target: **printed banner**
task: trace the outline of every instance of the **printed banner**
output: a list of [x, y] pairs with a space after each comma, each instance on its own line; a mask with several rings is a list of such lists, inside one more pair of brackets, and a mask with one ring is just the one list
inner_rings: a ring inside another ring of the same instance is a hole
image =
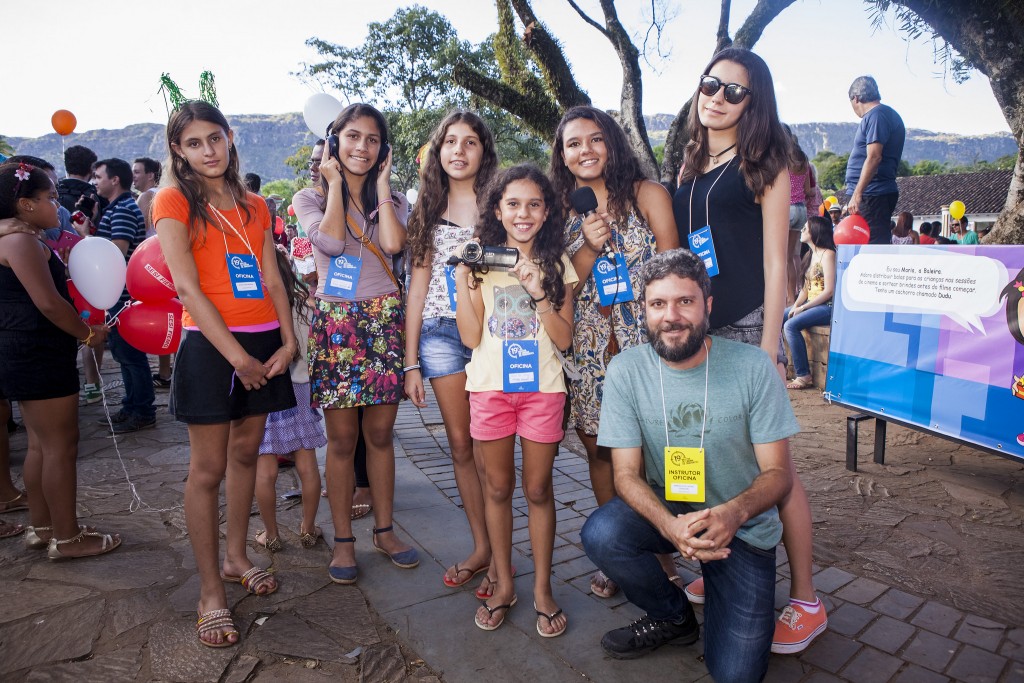
[[838, 249], [836, 290], [825, 397], [831, 400], [976, 445], [1013, 458], [1024, 458], [1024, 246], [869, 246], [841, 245]]

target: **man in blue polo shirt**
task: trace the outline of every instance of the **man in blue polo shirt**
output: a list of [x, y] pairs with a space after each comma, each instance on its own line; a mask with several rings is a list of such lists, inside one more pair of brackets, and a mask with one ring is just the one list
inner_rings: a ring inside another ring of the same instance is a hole
[[886, 105], [881, 104], [877, 82], [870, 76], [861, 76], [854, 80], [848, 92], [852, 108], [861, 119], [847, 165], [846, 186], [851, 195], [847, 210], [849, 214], [861, 214], [870, 227], [870, 244], [891, 244], [891, 219], [899, 196], [896, 173], [905, 142], [905, 126], [899, 114]]
[[[96, 162], [93, 172], [93, 180], [98, 195], [110, 202], [99, 223], [96, 236], [111, 240], [128, 259], [145, 237], [145, 219], [130, 191], [133, 179], [132, 168], [128, 161], [112, 158]], [[114, 325], [108, 338], [113, 357], [120, 364], [125, 393], [120, 411], [113, 416], [113, 430], [115, 434], [132, 432], [155, 426], [154, 391], [147, 354], [127, 344]], [[130, 299], [125, 289], [114, 311], [118, 310]]]

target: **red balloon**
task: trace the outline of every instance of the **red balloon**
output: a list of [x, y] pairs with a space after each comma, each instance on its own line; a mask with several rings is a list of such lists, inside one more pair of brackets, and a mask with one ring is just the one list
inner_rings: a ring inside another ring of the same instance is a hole
[[290, 203], [287, 209], [287, 212], [289, 216], [295, 216], [295, 210], [293, 205], [291, 204]]
[[75, 307], [81, 317], [90, 325], [103, 325], [105, 318], [105, 312], [90, 305], [77, 289], [72, 280], [68, 279], [67, 286]]
[[851, 214], [838, 223], [834, 229], [834, 242], [837, 244], [868, 244], [870, 237], [870, 229], [865, 219], [859, 214]]
[[175, 297], [177, 293], [171, 277], [170, 270], [163, 255], [158, 238], [154, 236], [143, 241], [133, 253], [127, 265], [126, 286], [132, 298], [139, 301], [150, 302], [167, 301]]
[[274, 234], [279, 235], [284, 234], [284, 222], [282, 217], [278, 216], [275, 219]]
[[175, 353], [179, 347], [182, 331], [182, 319], [183, 305], [176, 299], [145, 302], [134, 301], [119, 314], [116, 324], [120, 334], [125, 341], [137, 349], [151, 355], [165, 355]]

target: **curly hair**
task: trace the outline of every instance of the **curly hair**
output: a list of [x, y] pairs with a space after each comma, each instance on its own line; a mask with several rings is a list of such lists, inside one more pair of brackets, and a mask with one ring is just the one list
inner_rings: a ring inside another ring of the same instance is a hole
[[[0, 219], [15, 218], [18, 213], [17, 203], [19, 199], [28, 198], [33, 198], [41, 192], [48, 192], [54, 187], [50, 177], [42, 168], [32, 165], [8, 161], [0, 165]], [[24, 181], [15, 174], [24, 166], [27, 170], [29, 175]]]
[[[174, 152], [174, 146], [180, 147], [185, 128], [195, 121], [203, 121], [219, 126], [227, 137], [230, 127], [224, 115], [213, 105], [198, 100], [185, 103], [172, 114], [168, 122], [166, 132], [169, 160], [166, 166], [171, 185], [180, 190], [187, 200], [189, 211], [189, 223], [188, 228], [190, 245], [194, 246], [205, 241], [207, 224], [218, 226], [219, 224], [210, 212], [205, 185], [182, 155]], [[253, 218], [246, 189], [240, 174], [240, 163], [237, 147], [231, 143], [229, 147], [229, 161], [224, 176], [225, 185], [244, 214], [247, 222]]]
[[439, 154], [450, 127], [457, 123], [464, 123], [470, 127], [480, 140], [482, 151], [481, 163], [474, 180], [474, 190], [478, 197], [483, 193], [498, 167], [498, 159], [493, 135], [481, 117], [474, 113], [462, 110], [452, 110], [440, 123], [430, 137], [426, 158], [423, 162], [421, 173], [421, 184], [417, 200], [408, 221], [408, 237], [407, 242], [413, 266], [423, 266], [429, 261], [433, 245], [434, 231], [447, 205], [449, 186], [449, 179], [440, 162]]
[[[773, 184], [778, 175], [789, 166], [790, 142], [780, 122], [772, 77], [769, 68], [762, 58], [749, 50], [738, 48], [726, 48], [715, 55], [704, 69], [703, 74], [707, 74], [719, 61], [731, 61], [745, 68], [749, 77], [750, 89], [749, 101], [738, 122], [737, 156], [740, 162], [740, 170], [748, 187], [759, 197]], [[686, 146], [681, 184], [692, 180], [702, 174], [710, 157], [707, 130], [700, 120], [698, 102], [701, 92], [697, 88], [691, 101], [688, 124], [690, 141]]]
[[298, 318], [307, 319], [312, 309], [308, 302], [309, 294], [309, 287], [305, 281], [295, 273], [290, 257], [279, 248], [275, 249], [276, 258], [291, 311], [298, 311]]
[[576, 179], [566, 165], [562, 155], [564, 144], [564, 130], [570, 122], [581, 119], [593, 121], [602, 131], [607, 154], [603, 175], [608, 194], [608, 208], [611, 214], [618, 218], [624, 218], [633, 210], [638, 211], [637, 200], [637, 184], [641, 181], [648, 179], [634, 153], [624, 132], [616, 121], [604, 111], [588, 106], [575, 106], [568, 110], [557, 127], [553, 144], [549, 173], [560, 205], [565, 212], [571, 208], [569, 197], [576, 186]]
[[565, 269], [562, 259], [564, 252], [564, 237], [563, 233], [564, 213], [556, 201], [553, 186], [545, 174], [532, 164], [520, 164], [502, 171], [493, 179], [486, 192], [478, 197], [478, 210], [481, 220], [475, 231], [475, 235], [483, 246], [502, 246], [508, 241], [508, 234], [506, 229], [496, 214], [506, 189], [511, 183], [523, 180], [532, 182], [541, 190], [548, 216], [534, 238], [531, 257], [539, 264], [543, 276], [542, 287], [546, 297], [557, 311], [564, 305], [565, 291], [563, 281]]

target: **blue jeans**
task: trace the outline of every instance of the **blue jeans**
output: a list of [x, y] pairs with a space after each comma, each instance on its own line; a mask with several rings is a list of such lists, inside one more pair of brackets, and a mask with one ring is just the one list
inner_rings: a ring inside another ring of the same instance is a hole
[[125, 395], [122, 401], [122, 410], [126, 413], [145, 420], [153, 419], [155, 415], [153, 381], [147, 355], [126, 342], [119, 333], [117, 327], [112, 327], [108, 338], [113, 358], [119, 363], [124, 386]]
[[832, 302], [826, 304], [818, 305], [797, 314], [789, 319], [789, 313], [792, 307], [787, 307], [784, 312], [783, 334], [789, 347], [796, 377], [806, 377], [810, 375], [810, 371], [806, 345], [801, 331], [814, 326], [830, 325], [833, 309]]
[[[706, 666], [717, 683], [763, 680], [767, 668], [774, 631], [775, 549], [762, 550], [735, 537], [729, 546], [732, 554], [725, 560], [701, 563], [705, 584], [704, 629]], [[662, 570], [655, 554], [677, 552], [677, 548], [620, 498], [616, 497], [592, 513], [581, 532], [582, 543], [589, 557], [607, 576], [618, 584], [627, 598], [655, 620], [694, 620], [693, 610], [683, 592], [677, 589]], [[693, 511], [687, 504], [661, 501], [674, 515]]]

